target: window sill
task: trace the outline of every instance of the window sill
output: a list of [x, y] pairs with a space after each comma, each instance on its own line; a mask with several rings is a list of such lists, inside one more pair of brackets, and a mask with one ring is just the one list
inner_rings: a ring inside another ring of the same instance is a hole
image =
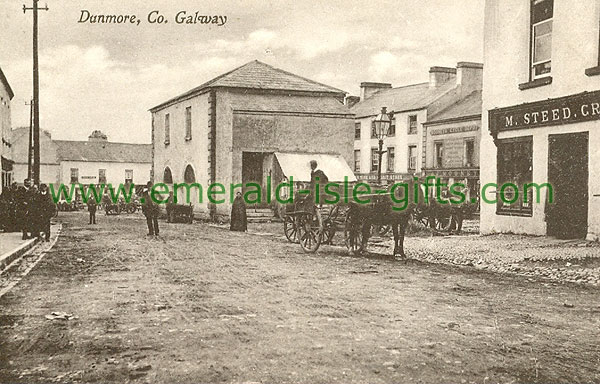
[[496, 215], [504, 216], [508, 216], [527, 217], [531, 217], [533, 216], [531, 211], [496, 211]]
[[166, 146], [167, 146], [171, 143], [169, 141], [165, 141], [164, 144]]
[[589, 77], [600, 75], [600, 65], [595, 67], [589, 68], [585, 70], [585, 74]]
[[186, 143], [187, 141], [191, 141], [193, 139], [190, 137], [186, 137], [185, 139]]
[[525, 90], [539, 87], [551, 84], [552, 82], [552, 77], [550, 76], [549, 76], [537, 79], [524, 83], [519, 84], [519, 86], [518, 86], [520, 90]]

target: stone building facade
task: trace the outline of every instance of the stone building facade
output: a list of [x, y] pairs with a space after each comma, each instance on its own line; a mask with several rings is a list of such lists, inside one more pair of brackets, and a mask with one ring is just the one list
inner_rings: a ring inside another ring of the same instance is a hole
[[[198, 183], [203, 189], [199, 192], [196, 187], [190, 198], [199, 217], [226, 218], [230, 213], [230, 188], [237, 184], [257, 183], [266, 191], [268, 176], [274, 185], [300, 170], [282, 169], [282, 164], [277, 158], [278, 153], [295, 154], [302, 166], [308, 169], [310, 156], [326, 156], [320, 167], [325, 169], [341, 158], [346, 168], [352, 159], [353, 115], [343, 103], [345, 92], [273, 67], [258, 61], [252, 61], [151, 109], [152, 117], [153, 165], [154, 182], [163, 182], [171, 186], [175, 183]], [[210, 202], [206, 191], [212, 183], [221, 183], [227, 191]], [[181, 189], [177, 193], [178, 202], [187, 202], [186, 191]], [[264, 201], [260, 206], [270, 206]]]
[[[481, 136], [481, 183], [514, 184], [518, 188], [505, 188], [505, 201], [481, 205], [481, 233], [506, 232], [597, 240], [600, 235], [600, 130], [600, 83], [599, 28], [600, 2], [579, 2], [548, 0], [487, 0], [485, 7], [485, 63], [482, 124], [486, 133]], [[536, 190], [523, 188], [527, 183], [550, 184], [553, 188], [542, 188], [538, 199]], [[487, 195], [491, 201], [502, 193], [498, 188], [489, 188]]]

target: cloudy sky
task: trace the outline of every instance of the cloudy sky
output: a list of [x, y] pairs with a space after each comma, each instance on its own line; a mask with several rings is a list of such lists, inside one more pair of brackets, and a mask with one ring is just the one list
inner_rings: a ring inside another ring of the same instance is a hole
[[[48, 0], [49, 11], [40, 12], [40, 95], [41, 127], [51, 132], [55, 139], [85, 140], [92, 130], [99, 129], [106, 133], [111, 141], [150, 142], [150, 107], [254, 59], [327, 84], [357, 95], [362, 81], [386, 81], [396, 86], [426, 81], [429, 67], [435, 65], [453, 66], [459, 61], [482, 61], [483, 0], [325, 0], [224, 0], [214, 1], [192, 0]], [[21, 1], [0, 0], [0, 65], [16, 94], [12, 102], [12, 127], [29, 125], [29, 108], [24, 103], [32, 96], [31, 13], [23, 14]], [[83, 9], [93, 14], [114, 14], [135, 15], [143, 21], [138, 25], [117, 25], [78, 23]], [[177, 25], [175, 15], [180, 11], [205, 15], [223, 15], [228, 17], [225, 26]], [[158, 10], [169, 22], [160, 25], [147, 23], [148, 13]]]

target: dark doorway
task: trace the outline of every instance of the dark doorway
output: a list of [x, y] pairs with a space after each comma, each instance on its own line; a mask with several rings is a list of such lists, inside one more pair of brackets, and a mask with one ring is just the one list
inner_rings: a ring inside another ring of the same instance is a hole
[[588, 207], [588, 132], [554, 135], [549, 135], [548, 180], [554, 191], [554, 202], [547, 205], [546, 215], [547, 227], [547, 234], [561, 239], [585, 238], [587, 231]]
[[[264, 191], [263, 180], [263, 167], [264, 153], [256, 152], [242, 152], [242, 177], [243, 189], [244, 193], [247, 191], [246, 185], [249, 183], [255, 183], [261, 186], [261, 198], [265, 200], [262, 195]], [[266, 204], [257, 204], [258, 208]], [[254, 195], [249, 198], [253, 199], [257, 195]], [[250, 190], [255, 191], [255, 188], [251, 187]]]

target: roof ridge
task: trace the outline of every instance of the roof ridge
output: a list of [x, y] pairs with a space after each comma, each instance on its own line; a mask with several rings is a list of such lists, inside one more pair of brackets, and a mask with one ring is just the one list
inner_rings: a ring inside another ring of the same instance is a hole
[[53, 142], [58, 142], [79, 143], [83, 143], [104, 144], [117, 144], [138, 145], [153, 145], [150, 143], [134, 143], [124, 142], [104, 141], [100, 141], [80, 140], [76, 140], [56, 139], [52, 139]]

